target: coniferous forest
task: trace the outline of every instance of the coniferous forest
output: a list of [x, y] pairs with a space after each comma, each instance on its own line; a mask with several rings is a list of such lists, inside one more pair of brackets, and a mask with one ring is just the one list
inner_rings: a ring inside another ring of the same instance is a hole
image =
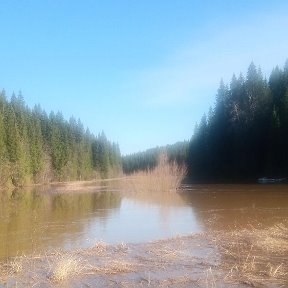
[[21, 186], [26, 184], [39, 183], [44, 183], [55, 181], [85, 180], [95, 178], [106, 177], [118, 174], [121, 170], [121, 157], [118, 144], [109, 142], [103, 132], [96, 137], [87, 129], [85, 130], [82, 123], [71, 116], [69, 121], [65, 120], [60, 112], [56, 113], [52, 112], [48, 115], [39, 105], [31, 109], [27, 107], [21, 94], [17, 96], [13, 94], [9, 102], [6, 97], [4, 90], [0, 94], [0, 186]]
[[12, 185], [17, 187], [25, 184], [44, 183], [55, 181], [83, 180], [113, 176], [123, 172], [127, 174], [140, 170], [145, 170], [156, 167], [158, 156], [164, 152], [168, 155], [169, 161], [175, 161], [179, 164], [186, 164], [188, 168], [188, 176], [195, 181], [207, 182], [254, 181], [261, 176], [276, 177], [288, 177], [288, 60], [283, 68], [275, 67], [267, 80], [263, 75], [260, 68], [251, 63], [245, 77], [241, 74], [237, 77], [233, 75], [230, 84], [225, 84], [222, 80], [218, 90], [214, 107], [209, 110], [208, 115], [204, 114], [199, 124], [195, 126], [194, 134], [190, 141], [179, 142], [172, 145], [154, 148], [122, 157], [118, 144], [109, 142], [103, 132], [96, 136], [84, 129], [82, 122], [71, 117], [69, 121], [65, 120], [60, 112], [48, 114], [38, 105], [31, 109], [27, 107], [21, 94], [17, 96], [13, 94], [10, 100], [6, 99], [5, 90], [0, 93], [0, 186]]
[[192, 179], [203, 182], [212, 181], [220, 182], [227, 181], [254, 181], [259, 177], [288, 177], [288, 60], [282, 69], [277, 66], [273, 69], [268, 80], [264, 78], [260, 68], [251, 63], [248, 69], [246, 77], [241, 74], [237, 77], [233, 74], [230, 84], [226, 85], [221, 81], [216, 97], [215, 107], [210, 109], [208, 115], [203, 116], [200, 123], [196, 126], [195, 131], [190, 143], [188, 162], [189, 175]]
[[154, 167], [160, 152], [166, 150], [170, 160], [175, 160], [179, 163], [185, 163], [188, 167], [188, 175], [191, 180], [199, 182], [255, 181], [260, 177], [266, 176], [271, 177], [288, 177], [288, 60], [282, 69], [276, 66], [271, 73], [269, 79], [264, 78], [260, 68], [251, 63], [245, 77], [241, 73], [237, 78], [234, 74], [228, 86], [222, 80], [216, 96], [215, 106], [210, 108], [208, 114], [204, 114], [200, 122], [194, 129], [194, 134], [189, 142], [181, 142], [170, 147], [155, 148], [123, 157], [123, 170], [127, 173]]
[[145, 151], [140, 152], [128, 155], [122, 157], [122, 165], [124, 173], [128, 174], [139, 171], [145, 171], [149, 169], [153, 169], [157, 164], [160, 155], [163, 153], [167, 154], [169, 162], [175, 162], [179, 165], [186, 164], [187, 162], [188, 155], [189, 141], [182, 141], [171, 145], [167, 145], [163, 147], [157, 147], [149, 149]]

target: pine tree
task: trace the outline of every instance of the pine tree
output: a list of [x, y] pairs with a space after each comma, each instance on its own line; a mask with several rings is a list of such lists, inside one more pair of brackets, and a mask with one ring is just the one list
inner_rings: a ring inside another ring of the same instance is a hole
[[5, 108], [7, 104], [6, 98], [5, 95], [5, 91], [0, 92], [0, 186], [4, 186], [7, 183], [10, 176], [10, 168], [7, 151], [6, 142], [6, 135], [4, 118], [5, 116]]
[[6, 106], [4, 119], [6, 136], [5, 138], [8, 155], [10, 163], [11, 161], [10, 170], [12, 183], [16, 186], [20, 186], [24, 183], [25, 173], [24, 153], [19, 131], [17, 124], [15, 113], [13, 108], [10, 104]]
[[41, 178], [44, 165], [44, 151], [43, 138], [41, 129], [41, 125], [40, 118], [37, 118], [37, 115], [33, 113], [30, 118], [29, 129], [29, 139], [30, 147], [29, 152], [30, 150], [30, 156], [31, 170], [35, 184], [41, 181], [42, 177]]

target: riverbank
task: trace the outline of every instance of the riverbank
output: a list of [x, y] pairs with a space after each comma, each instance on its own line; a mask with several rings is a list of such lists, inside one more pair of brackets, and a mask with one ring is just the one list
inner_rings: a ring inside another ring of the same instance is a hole
[[101, 242], [95, 243], [93, 247], [86, 249], [47, 252], [40, 255], [21, 256], [9, 259], [0, 265], [0, 287], [80, 287], [232, 287], [285, 287], [288, 283], [288, 223], [281, 223], [269, 229], [255, 228], [226, 232], [201, 233], [138, 244], [125, 244], [111, 245]]
[[35, 187], [39, 187], [51, 192], [55, 193], [64, 192], [86, 192], [90, 191], [95, 192], [99, 190], [100, 191], [106, 185], [111, 182], [111, 183], [127, 179], [126, 175], [121, 177], [109, 178], [102, 179], [84, 180], [62, 181], [64, 182], [57, 181], [45, 183], [41, 183], [26, 185], [19, 187], [9, 186], [11, 187], [0, 187], [0, 194], [2, 190], [3, 191], [11, 191], [19, 189], [26, 189]]
[[51, 188], [52, 193], [73, 192], [92, 192], [103, 191], [108, 185], [112, 183], [109, 187], [111, 186], [113, 187], [113, 183], [118, 181], [122, 181], [126, 179], [128, 177], [115, 177], [117, 178], [96, 179], [92, 180], [80, 181], [58, 182], [52, 182], [48, 184]]

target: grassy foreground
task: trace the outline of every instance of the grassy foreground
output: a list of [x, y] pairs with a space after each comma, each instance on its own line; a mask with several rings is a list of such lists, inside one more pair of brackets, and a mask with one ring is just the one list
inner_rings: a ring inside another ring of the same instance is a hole
[[101, 242], [96, 242], [93, 248], [69, 251], [56, 251], [39, 255], [16, 257], [2, 262], [0, 266], [0, 287], [212, 287], [287, 287], [288, 283], [288, 223], [282, 223], [271, 228], [263, 229], [252, 228], [248, 230], [196, 234], [139, 244], [125, 244], [111, 245]]
[[248, 229], [237, 231], [232, 231], [229, 233], [216, 233], [215, 242], [221, 255], [221, 268], [228, 272], [225, 277], [225, 282], [236, 283], [242, 283], [252, 287], [288, 287], [288, 222], [284, 223], [280, 223], [272, 227], [264, 229], [257, 229], [252, 226]]

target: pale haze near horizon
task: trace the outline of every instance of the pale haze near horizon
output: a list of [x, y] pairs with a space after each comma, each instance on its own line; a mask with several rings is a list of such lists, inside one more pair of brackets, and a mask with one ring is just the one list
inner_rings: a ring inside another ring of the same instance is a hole
[[150, 1], [61, 1], [13, 0], [0, 2], [1, 53], [0, 88], [5, 89], [8, 97], [21, 90], [27, 105], [31, 108], [38, 103], [47, 113], [61, 111], [67, 121], [71, 115], [79, 119], [92, 133], [97, 134], [104, 130], [109, 140], [118, 142], [122, 153], [125, 154], [190, 139], [195, 125], [214, 103], [221, 77], [228, 85], [233, 74], [239, 75], [241, 71], [244, 76], [251, 61], [262, 68], [264, 76], [268, 78], [271, 71], [276, 65], [283, 66], [288, 56], [288, 1]]

